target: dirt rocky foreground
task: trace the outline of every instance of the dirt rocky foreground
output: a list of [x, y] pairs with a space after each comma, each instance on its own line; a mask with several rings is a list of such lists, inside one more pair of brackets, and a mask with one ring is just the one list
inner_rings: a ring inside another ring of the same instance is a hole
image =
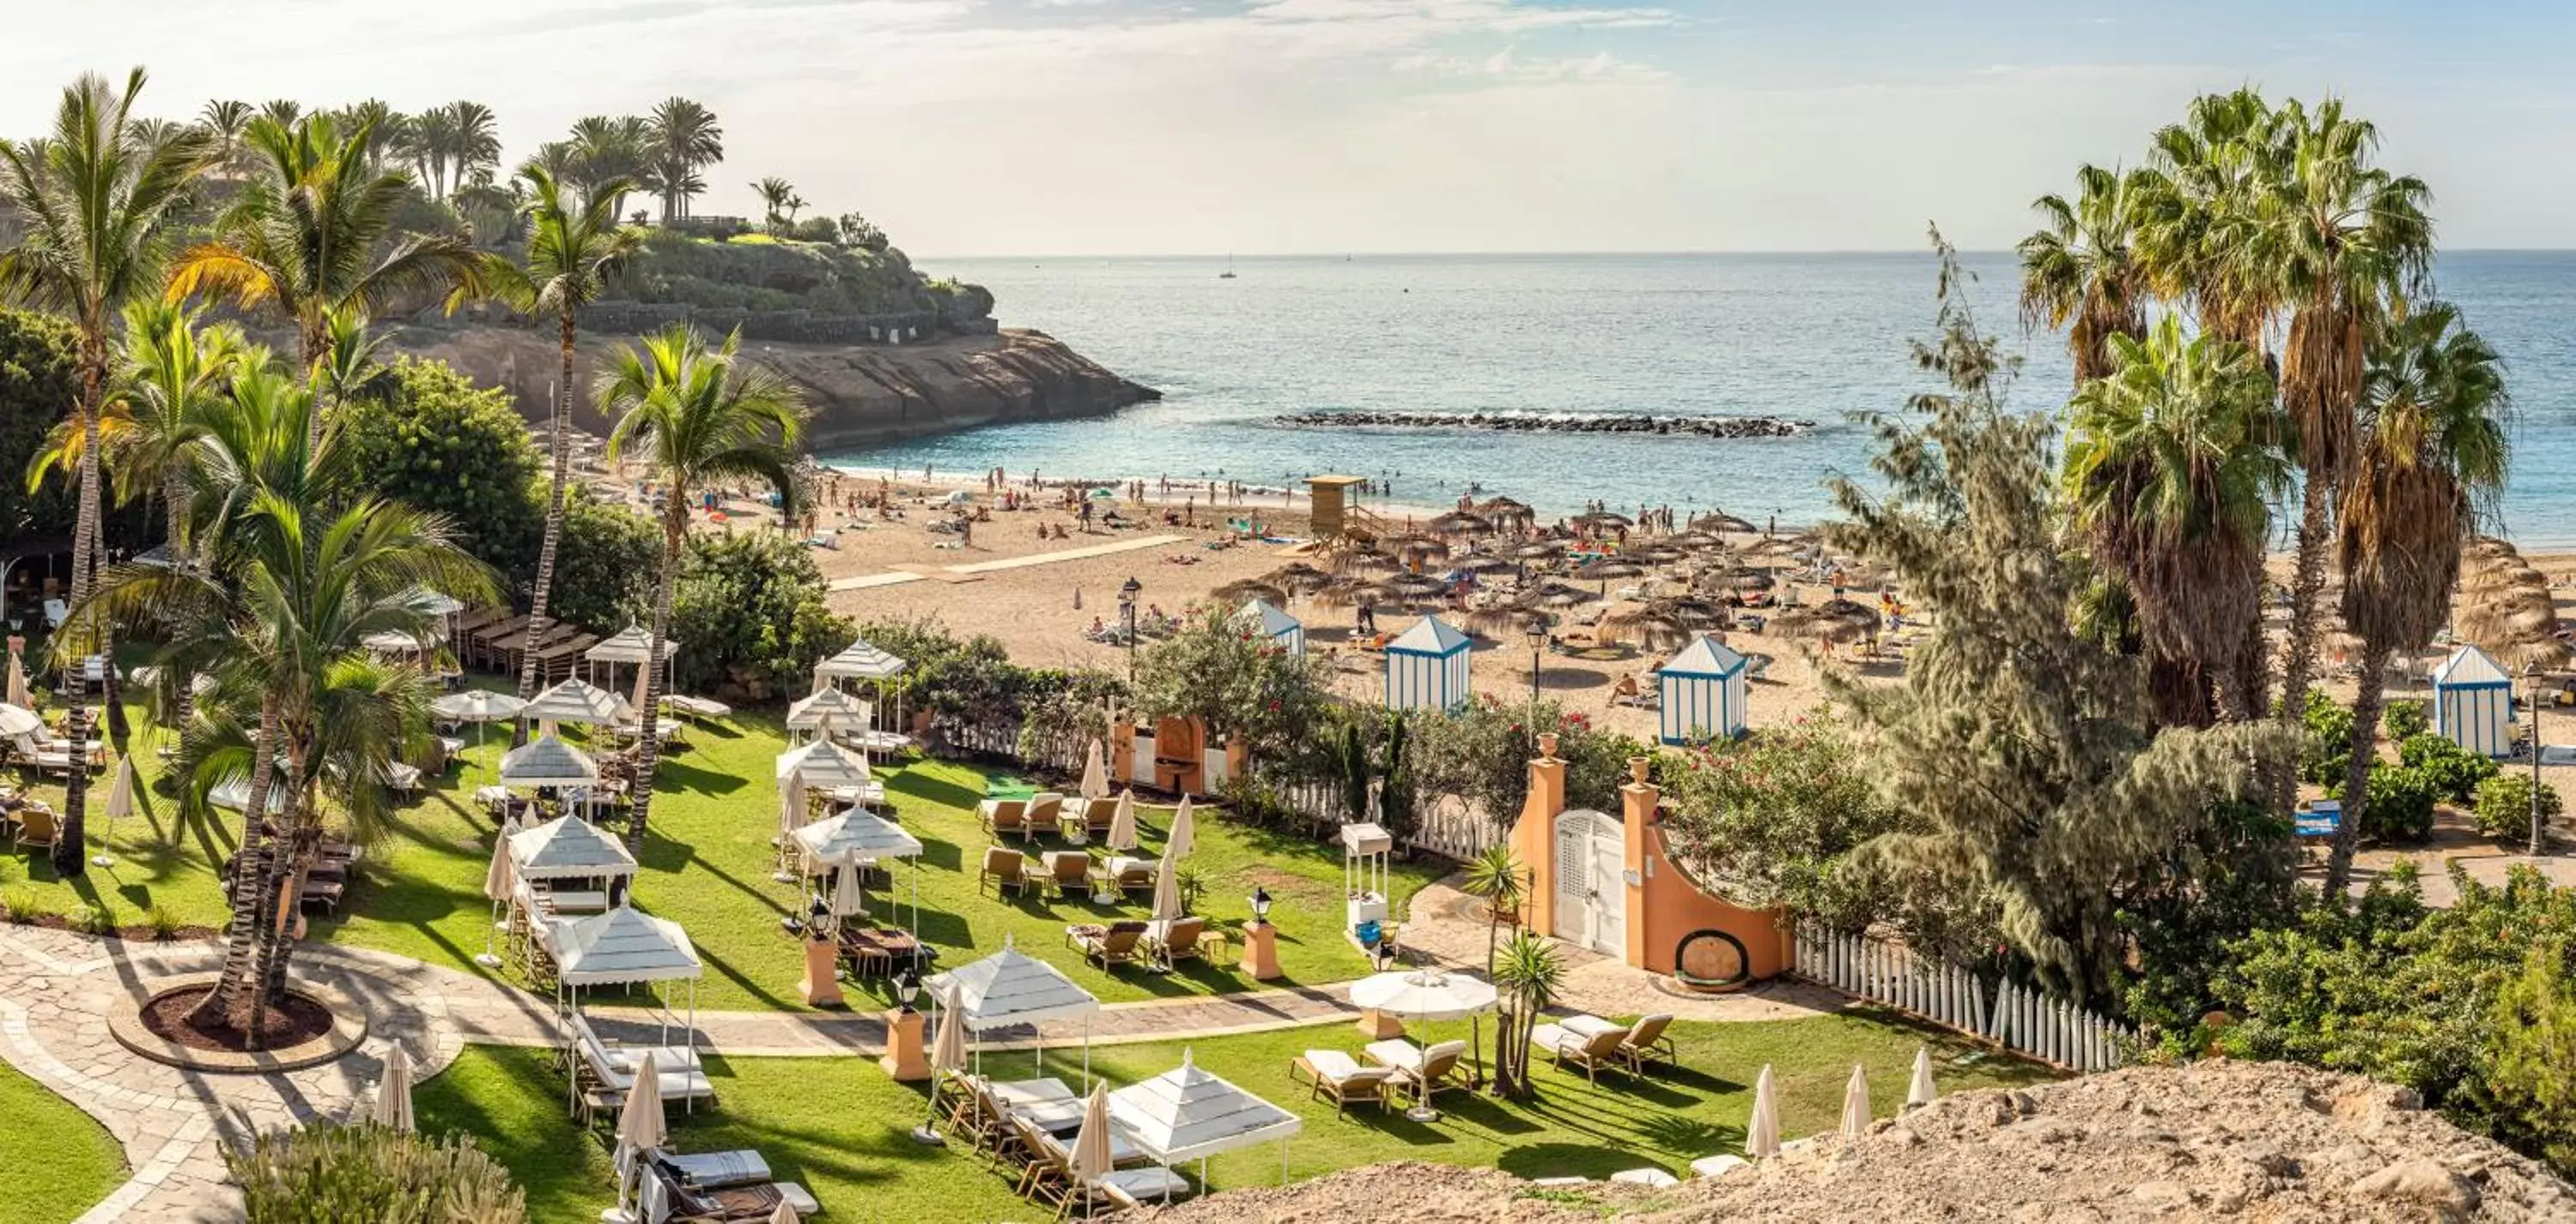
[[1350, 1222], [1567, 1224], [1613, 1218], [1672, 1224], [1815, 1221], [2258, 1221], [2267, 1224], [2338, 1221], [2576, 1221], [2576, 1190], [2540, 1166], [2418, 1107], [2411, 1093], [2362, 1078], [2285, 1065], [2214, 1062], [2179, 1068], [2136, 1068], [2028, 1090], [1982, 1090], [1949, 1097], [1850, 1142], [1828, 1136], [1763, 1168], [1661, 1190], [1605, 1184], [1546, 1190], [1496, 1171], [1401, 1163], [1353, 1170], [1285, 1188], [1229, 1192], [1145, 1216], [1159, 1224], [1344, 1224]]

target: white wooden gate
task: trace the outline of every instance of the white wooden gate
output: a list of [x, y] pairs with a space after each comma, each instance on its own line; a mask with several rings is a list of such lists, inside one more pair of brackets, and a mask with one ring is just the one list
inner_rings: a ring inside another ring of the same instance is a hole
[[1552, 869], [1555, 879], [1555, 937], [1615, 958], [1626, 954], [1623, 826], [1600, 812], [1577, 809], [1560, 813], [1555, 820]]

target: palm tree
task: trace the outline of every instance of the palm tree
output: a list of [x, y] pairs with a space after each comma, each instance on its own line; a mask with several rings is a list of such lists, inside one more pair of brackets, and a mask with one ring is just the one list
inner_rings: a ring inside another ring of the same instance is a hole
[[433, 200], [444, 200], [447, 196], [447, 171], [459, 145], [453, 114], [447, 108], [438, 107], [422, 112], [410, 125], [410, 148], [415, 176]]
[[772, 176], [754, 182], [751, 186], [761, 199], [765, 209], [765, 221], [772, 233], [782, 235], [792, 222], [792, 209], [803, 206], [792, 184], [783, 178]]
[[723, 132], [714, 113], [696, 101], [675, 95], [658, 104], [647, 122], [650, 145], [646, 179], [661, 198], [661, 222], [666, 226], [688, 214], [690, 198], [706, 189], [700, 170], [723, 160]]
[[[393, 233], [394, 220], [413, 187], [401, 171], [373, 171], [366, 165], [374, 131], [364, 124], [346, 133], [328, 116], [314, 116], [290, 128], [265, 117], [253, 123], [248, 136], [261, 170], [216, 221], [216, 237], [183, 253], [167, 292], [175, 300], [201, 291], [229, 298], [244, 309], [271, 308], [297, 329], [300, 368], [313, 372], [329, 351], [329, 321], [335, 312], [377, 314], [418, 296], [443, 294], [450, 309], [483, 291], [483, 261], [464, 237]], [[318, 432], [324, 414], [315, 414], [310, 423]]]
[[2193, 99], [2184, 122], [2161, 129], [2152, 140], [2151, 161], [2166, 177], [2169, 190], [2152, 202], [2139, 237], [2139, 253], [2156, 294], [2194, 310], [2202, 329], [2233, 339], [2268, 359], [2269, 328], [2278, 310], [2274, 278], [2245, 257], [2250, 232], [2268, 187], [2280, 179], [2283, 148], [2280, 117], [2256, 91], [2249, 87]]
[[[682, 324], [620, 353], [600, 382], [600, 405], [616, 419], [606, 451], [612, 464], [633, 453], [642, 458], [661, 489], [664, 540], [646, 658], [659, 659], [669, 628], [676, 579], [688, 529], [688, 500], [692, 492], [716, 480], [752, 478], [773, 484], [792, 518], [796, 491], [793, 449], [802, 425], [801, 392], [777, 373], [739, 361], [739, 331], [712, 352], [692, 329]], [[638, 778], [627, 839], [630, 849], [640, 851], [646, 831], [659, 745], [656, 723], [665, 669], [649, 666], [641, 710]]]
[[2456, 307], [2437, 302], [2382, 327], [2370, 347], [2359, 394], [2353, 475], [2339, 507], [2338, 558], [2345, 580], [2341, 608], [2346, 626], [2363, 641], [2362, 666], [2354, 708], [2353, 746], [2343, 791], [2344, 816], [2330, 857], [2326, 894], [2342, 895], [2366, 805], [2368, 772], [2375, 758], [2387, 660], [2394, 650], [2423, 648], [2448, 619], [2463, 546], [2479, 512], [2503, 487], [2510, 458], [2504, 418], [2510, 407], [2501, 359], [2481, 337], [2462, 326]]
[[2032, 206], [2043, 217], [2043, 226], [2016, 246], [2025, 272], [2019, 307], [2025, 328], [2066, 327], [2077, 387], [2110, 371], [2109, 343], [2112, 336], [2141, 336], [2148, 288], [2135, 246], [2149, 203], [2167, 190], [2163, 177], [2150, 170], [2115, 171], [2087, 164], [2078, 168], [2078, 193], [2073, 202], [2055, 194], [2040, 197]]
[[489, 106], [470, 100], [458, 100], [440, 109], [453, 133], [454, 141], [449, 158], [453, 171], [446, 194], [452, 196], [456, 189], [477, 181], [486, 181], [499, 164], [501, 148], [497, 118]]
[[2246, 256], [2292, 313], [2279, 378], [2304, 483], [2292, 596], [2292, 622], [2279, 715], [2287, 725], [2299, 718], [2314, 669], [2327, 550], [2335, 501], [2353, 474], [2358, 411], [2369, 335], [2388, 316], [2397, 295], [2419, 295], [2428, 282], [2433, 248], [2432, 224], [2425, 212], [2430, 190], [2414, 176], [2396, 176], [2370, 164], [2379, 136], [2373, 124], [2345, 117], [2340, 101], [2328, 100], [2311, 114], [2293, 102], [2279, 116], [2285, 143], [2280, 178], [2266, 185], [2255, 223], [2246, 230]]
[[1491, 974], [1504, 1012], [1497, 1027], [1495, 1086], [1498, 1095], [1520, 1095], [1528, 1090], [1532, 1031], [1540, 1014], [1554, 1004], [1563, 986], [1565, 972], [1564, 959], [1554, 943], [1526, 929], [1516, 931], [1503, 946]]
[[2269, 505], [2289, 484], [2288, 462], [2273, 422], [2273, 382], [2252, 352], [2236, 342], [2204, 333], [2186, 338], [2179, 315], [2167, 314], [2145, 338], [2111, 336], [2109, 373], [2083, 385], [2070, 402], [2066, 471], [2073, 521], [2084, 531], [2092, 558], [2114, 570], [2138, 606], [2159, 718], [2170, 726], [2210, 723], [2209, 683], [2222, 680], [2236, 717], [2261, 717], [2259, 652], [2247, 651], [2247, 626], [2258, 622]]
[[[570, 459], [567, 398], [574, 383], [579, 310], [602, 295], [608, 276], [641, 248], [641, 236], [617, 224], [617, 198], [628, 189], [620, 180], [576, 209], [570, 205], [560, 180], [532, 161], [519, 175], [530, 187], [530, 203], [524, 212], [530, 227], [524, 267], [494, 257], [488, 273], [496, 296], [525, 315], [554, 314], [558, 327], [560, 370], [550, 418], [551, 479], [549, 501], [532, 600], [530, 627], [532, 643], [551, 626], [548, 610], [570, 479]], [[523, 701], [534, 692], [538, 651], [526, 650], [517, 691]]]
[[[100, 420], [112, 373], [112, 323], [126, 304], [155, 290], [164, 258], [166, 228], [213, 154], [213, 141], [198, 129], [180, 129], [150, 144], [136, 136], [133, 108], [147, 77], [138, 67], [120, 90], [101, 76], [85, 75], [64, 91], [49, 136], [27, 142], [0, 141], [0, 197], [17, 216], [18, 244], [0, 254], [0, 292], [68, 317], [78, 337], [79, 400], [72, 406], [81, 434], [72, 600], [90, 596], [101, 546]], [[62, 833], [52, 863], [66, 877], [84, 872], [86, 771], [73, 769], [68, 782]], [[67, 735], [77, 742], [90, 734], [86, 697], [73, 700]], [[77, 659], [71, 652], [57, 651], [67, 691]]]
[[205, 104], [200, 113], [199, 123], [215, 143], [213, 155], [217, 166], [228, 176], [238, 169], [245, 133], [256, 112], [248, 103], [235, 100], [212, 100]]
[[571, 165], [565, 177], [579, 189], [585, 204], [605, 199], [612, 204], [612, 216], [623, 210], [624, 197], [650, 166], [650, 143], [647, 121], [635, 116], [588, 116], [574, 123], [571, 134]]
[[[153, 630], [161, 664], [179, 675], [202, 671], [216, 679], [214, 722], [238, 724], [255, 704], [256, 722], [228, 776], [249, 778], [247, 817], [232, 884], [233, 910], [223, 974], [200, 1014], [235, 1009], [255, 1042], [265, 1011], [250, 1003], [272, 997], [289, 955], [280, 922], [319, 836], [318, 809], [308, 800], [317, 780], [327, 774], [355, 793], [383, 777], [388, 720], [412, 726], [408, 713], [369, 708], [353, 692], [395, 702], [363, 643], [377, 632], [425, 633], [431, 628], [413, 598], [423, 586], [471, 599], [492, 589], [490, 572], [463, 552], [444, 519], [366, 495], [336, 429], [314, 433], [307, 421], [319, 409], [304, 381], [264, 368], [241, 373], [230, 397], [210, 407], [192, 476], [192, 508], [210, 565], [119, 567], [73, 614], [80, 623], [107, 622]], [[285, 788], [274, 821], [263, 819], [274, 787]]]
[[1517, 928], [1528, 885], [1527, 873], [1507, 843], [1487, 847], [1468, 863], [1460, 888], [1466, 894], [1483, 900], [1488, 908], [1488, 946], [1487, 975], [1490, 980], [1494, 971], [1500, 929], [1507, 924]]

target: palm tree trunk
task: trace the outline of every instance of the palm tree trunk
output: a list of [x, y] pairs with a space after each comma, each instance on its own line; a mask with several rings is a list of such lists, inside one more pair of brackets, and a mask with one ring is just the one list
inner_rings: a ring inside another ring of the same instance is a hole
[[264, 882], [259, 927], [262, 937], [256, 968], [257, 989], [250, 996], [262, 1005], [251, 1013], [252, 1026], [245, 1026], [256, 1043], [258, 1017], [283, 999], [286, 971], [296, 939], [295, 923], [300, 901], [300, 883], [310, 864], [320, 833], [318, 810], [307, 801], [305, 736], [291, 734], [287, 744], [286, 791], [279, 818], [287, 839], [276, 849]]
[[[164, 477], [167, 546], [171, 567], [185, 571], [193, 569], [193, 562], [183, 546], [185, 519], [184, 495], [178, 474], [175, 469]], [[171, 714], [172, 730], [184, 731], [193, 721], [194, 703], [194, 672], [175, 677], [177, 689]]]
[[242, 988], [256, 980], [255, 958], [265, 874], [256, 862], [264, 841], [265, 813], [274, 769], [268, 768], [280, 730], [283, 702], [273, 693], [263, 699], [259, 725], [251, 746], [254, 765], [249, 784], [243, 834], [231, 869], [230, 914], [226, 929], [226, 954], [216, 986], [191, 1014], [191, 1022], [207, 1022], [225, 1014], [230, 1002], [244, 993]]
[[626, 838], [628, 851], [640, 859], [648, 823], [660, 743], [657, 728], [658, 707], [663, 694], [665, 669], [660, 659], [672, 612], [676, 579], [687, 530], [686, 490], [675, 482], [665, 492], [665, 539], [645, 663], [646, 675], [643, 706], [639, 711], [639, 742], [633, 804]]
[[308, 454], [318, 447], [324, 419], [330, 406], [326, 401], [328, 380], [313, 378], [328, 341], [322, 321], [318, 319], [299, 322], [299, 341], [303, 372], [312, 385], [314, 400], [312, 411], [308, 416], [306, 443]]
[[[560, 376], [553, 399], [550, 416], [551, 481], [549, 499], [531, 605], [530, 632], [523, 652], [517, 696], [524, 701], [533, 696], [536, 682], [537, 651], [533, 648], [551, 626], [549, 605], [563, 523], [569, 473], [568, 408], [566, 402], [573, 381], [577, 322], [573, 308], [565, 307], [559, 317]], [[525, 743], [525, 725], [521, 724], [514, 736], [514, 744]]]
[[2255, 616], [2248, 621], [2243, 640], [2228, 673], [2228, 696], [2226, 716], [2231, 721], [2250, 723], [2261, 720], [2265, 712], [2265, 695], [2268, 685], [2268, 643], [2258, 605]]
[[[81, 346], [82, 398], [78, 407], [83, 441], [78, 463], [78, 495], [70, 605], [84, 606], [96, 583], [97, 540], [102, 529], [99, 417], [107, 371], [106, 343], [102, 329], [86, 329]], [[59, 690], [67, 699], [66, 736], [72, 743], [73, 767], [68, 774], [60, 834], [49, 858], [54, 871], [62, 878], [76, 878], [86, 873], [86, 805], [89, 780], [81, 751], [92, 730], [81, 657], [56, 649]]]
[[[2286, 728], [2300, 727], [2321, 633], [2319, 598], [2325, 582], [2326, 550], [2330, 537], [2330, 476], [2312, 471], [2306, 480], [2291, 594], [2292, 608], [2287, 655], [2277, 716]], [[2293, 799], [2295, 773], [2284, 769], [2276, 784], [2276, 806], [2285, 811]]]
[[2352, 748], [2347, 769], [2342, 804], [2342, 818], [2332, 845], [2325, 886], [2327, 896], [2341, 898], [2349, 887], [2351, 866], [2367, 801], [2367, 778], [2377, 758], [2377, 740], [2384, 704], [2384, 679], [2391, 648], [2375, 640], [2365, 642], [2359, 683], [2353, 710]]

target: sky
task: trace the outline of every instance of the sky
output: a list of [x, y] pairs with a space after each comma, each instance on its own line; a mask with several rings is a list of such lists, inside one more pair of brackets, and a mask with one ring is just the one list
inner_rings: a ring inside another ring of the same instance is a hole
[[204, 0], [0, 1], [0, 133], [37, 131], [59, 87], [82, 71], [148, 66], [147, 111], [185, 117], [210, 97], [334, 104], [377, 96], [406, 111], [470, 97], [497, 110], [512, 160], [585, 114], [636, 112], [681, 93], [718, 111], [729, 151], [697, 211], [757, 215], [750, 181], [785, 176], [822, 212], [863, 211], [911, 252], [933, 255], [1919, 249], [1929, 221], [1967, 248], [2002, 248], [2030, 228], [2029, 200], [2068, 185], [2079, 162], [2131, 163], [2195, 93], [2252, 82], [2276, 97], [2338, 93], [2384, 129], [2383, 161], [2430, 180], [2445, 247], [2576, 247], [2575, 4], [2174, 0], [2161, 4], [1833, 0], [333, 0], [224, 0], [218, 20]]

